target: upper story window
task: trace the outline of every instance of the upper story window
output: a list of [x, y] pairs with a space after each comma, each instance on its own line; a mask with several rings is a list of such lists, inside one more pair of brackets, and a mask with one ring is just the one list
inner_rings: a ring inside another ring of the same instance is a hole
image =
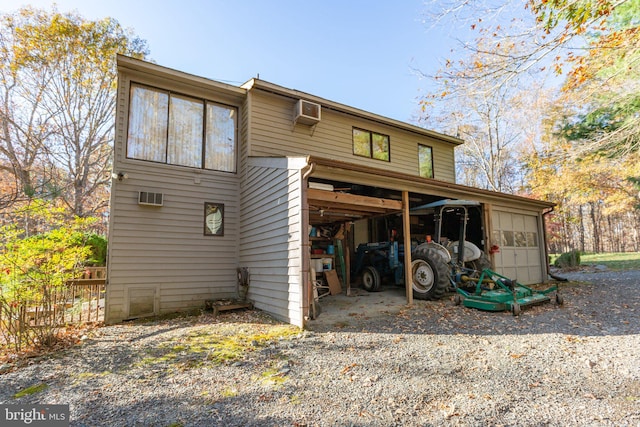
[[151, 161], [168, 164], [230, 172], [236, 172], [236, 128], [237, 108], [227, 106], [132, 83], [131, 89], [127, 146], [127, 158]]
[[390, 161], [390, 149], [389, 136], [366, 130], [355, 128], [353, 128], [353, 153], [357, 155], [385, 161]]
[[433, 167], [433, 152], [432, 147], [418, 144], [418, 153], [419, 169], [419, 173], [421, 177], [430, 178], [434, 178]]

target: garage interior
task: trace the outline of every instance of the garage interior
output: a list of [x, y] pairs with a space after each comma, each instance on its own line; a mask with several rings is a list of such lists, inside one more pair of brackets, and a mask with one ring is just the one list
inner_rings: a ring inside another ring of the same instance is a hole
[[[325, 179], [309, 179], [307, 194], [311, 275], [317, 280], [316, 298], [330, 295], [345, 288], [347, 296], [362, 284], [359, 275], [353, 276], [358, 244], [395, 241], [402, 245], [405, 237], [403, 217], [403, 196], [401, 191]], [[412, 248], [436, 235], [434, 212], [409, 215], [409, 237]], [[468, 210], [467, 239], [484, 251], [484, 222], [481, 205]], [[460, 220], [457, 215], [443, 215], [442, 237], [456, 242], [460, 236]], [[410, 209], [445, 199], [441, 196], [408, 193], [408, 205]], [[328, 283], [332, 280], [327, 270], [335, 270], [340, 287], [332, 287]], [[385, 280], [383, 290], [394, 286], [393, 281]], [[410, 292], [406, 292], [407, 302], [411, 302]], [[323, 259], [324, 265], [319, 264], [318, 259]]]

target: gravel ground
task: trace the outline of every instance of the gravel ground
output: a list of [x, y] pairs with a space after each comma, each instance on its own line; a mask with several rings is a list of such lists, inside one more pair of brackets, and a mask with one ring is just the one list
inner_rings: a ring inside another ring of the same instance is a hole
[[[77, 346], [0, 374], [0, 402], [11, 404], [70, 404], [72, 426], [483, 426], [640, 426], [640, 271], [564, 274], [573, 281], [563, 286], [564, 306], [551, 303], [525, 309], [519, 318], [505, 313], [488, 313], [453, 305], [449, 299], [435, 302], [417, 301], [413, 307], [369, 317], [352, 311], [346, 321], [330, 325], [314, 324], [312, 329], [269, 342], [255, 341], [241, 359], [219, 365], [212, 361], [205, 342], [193, 340], [226, 330], [241, 334], [253, 329], [273, 327], [274, 322], [257, 311], [223, 313], [215, 319], [209, 314], [185, 318], [96, 328]], [[15, 399], [16, 392], [37, 384], [47, 384], [43, 391]]]

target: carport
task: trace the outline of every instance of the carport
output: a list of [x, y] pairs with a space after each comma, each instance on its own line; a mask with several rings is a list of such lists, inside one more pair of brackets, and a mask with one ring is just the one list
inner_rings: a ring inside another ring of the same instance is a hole
[[[325, 158], [309, 157], [305, 178], [303, 196], [303, 224], [315, 225], [330, 224], [351, 224], [362, 219], [376, 219], [392, 215], [402, 218], [402, 230], [411, 230], [409, 208], [444, 199], [464, 199], [480, 201], [483, 211], [479, 233], [486, 253], [489, 247], [501, 244], [505, 240], [501, 230], [495, 232], [491, 215], [504, 215], [503, 211], [512, 211], [516, 217], [521, 212], [532, 214], [526, 218], [536, 218], [536, 223], [527, 222], [528, 228], [537, 227], [538, 233], [529, 232], [529, 239], [536, 238], [535, 245], [525, 249], [530, 263], [543, 272], [539, 274], [546, 279], [546, 244], [543, 231], [542, 214], [545, 209], [551, 208], [553, 204], [523, 197], [482, 190], [453, 183], [409, 175], [391, 170], [384, 170]], [[310, 279], [312, 238], [307, 229], [303, 234], [303, 246], [309, 250], [303, 251], [302, 260], [307, 302], [311, 304], [313, 296], [312, 283]], [[351, 281], [349, 252], [348, 248], [345, 252], [346, 276], [343, 281], [348, 290]], [[405, 281], [405, 291], [407, 304], [413, 303], [413, 294], [410, 281]], [[410, 253], [406, 253], [404, 267], [406, 277], [410, 276], [411, 262]], [[405, 232], [401, 243], [411, 248], [411, 235]], [[491, 256], [492, 264], [503, 259], [499, 253], [497, 257]], [[517, 271], [518, 265], [509, 265]], [[518, 260], [528, 259], [523, 255]], [[494, 204], [499, 206], [494, 212]], [[523, 268], [531, 269], [530, 265]]]

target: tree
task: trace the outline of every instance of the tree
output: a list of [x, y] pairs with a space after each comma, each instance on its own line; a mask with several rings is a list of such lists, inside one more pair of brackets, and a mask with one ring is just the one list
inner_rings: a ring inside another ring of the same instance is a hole
[[[531, 128], [532, 117], [541, 117], [540, 108], [546, 98], [544, 89], [532, 83], [530, 87], [522, 87], [515, 81], [501, 83], [484, 75], [486, 69], [494, 66], [495, 56], [477, 52], [464, 59], [457, 60], [455, 65], [451, 62], [433, 78], [435, 89], [422, 99], [422, 121], [447, 133], [454, 134], [466, 142], [456, 150], [457, 179], [459, 183], [502, 192], [518, 193], [522, 186], [522, 175], [519, 157], [524, 145], [532, 141]], [[504, 55], [510, 54], [518, 46], [501, 46]], [[485, 44], [484, 40], [477, 40], [479, 46]]]
[[143, 59], [147, 55], [146, 42], [134, 36], [130, 30], [124, 30], [115, 20], [108, 18], [96, 21], [88, 21], [73, 13], [61, 14], [54, 8], [48, 12], [27, 7], [1, 17], [0, 44], [1, 110], [2, 128], [0, 132], [0, 167], [15, 176], [22, 196], [28, 198], [36, 196], [62, 199], [72, 214], [82, 217], [95, 214], [107, 205], [109, 178], [106, 174], [110, 167], [114, 123], [116, 76], [115, 55], [119, 53]]
[[605, 22], [600, 27], [585, 35], [588, 42], [587, 51], [584, 55], [568, 57], [573, 66], [564, 85], [564, 94], [559, 101], [564, 102], [571, 97], [577, 100], [580, 106], [572, 115], [568, 115], [561, 124], [563, 137], [574, 142], [576, 156], [597, 152], [606, 156], [623, 157], [630, 155], [640, 148], [640, 18], [640, 0], [631, 0], [619, 4], [616, 8], [607, 9]]
[[[574, 249], [595, 251], [610, 250], [633, 250], [638, 247], [638, 236], [629, 232], [637, 229], [640, 212], [634, 212], [634, 207], [638, 202], [638, 192], [633, 183], [628, 177], [640, 175], [640, 164], [638, 156], [630, 156], [613, 158], [600, 155], [596, 153], [578, 158], [574, 155], [572, 143], [551, 133], [548, 145], [538, 152], [533, 152], [528, 158], [527, 168], [528, 172], [527, 181], [530, 193], [536, 197], [554, 201], [558, 203], [555, 217], [562, 236], [551, 237], [551, 244], [563, 251]], [[622, 234], [614, 230], [625, 230]]]
[[[446, 59], [446, 67], [434, 78], [457, 80], [462, 76], [475, 84], [496, 90], [517, 80], [521, 86], [536, 76], [552, 77], [549, 71], [565, 76], [564, 93], [570, 93], [569, 99], [559, 98], [558, 102], [578, 100], [580, 108], [568, 123], [591, 122], [591, 138], [580, 147], [579, 154], [601, 149], [621, 155], [638, 146], [640, 123], [639, 107], [640, 57], [640, 0], [528, 0], [523, 10], [521, 2], [505, 0], [474, 2], [456, 0], [448, 2], [434, 1], [432, 8], [432, 21], [439, 22], [449, 18], [467, 25], [471, 34], [477, 34], [474, 40], [461, 41], [463, 60]], [[490, 59], [479, 62], [464, 59], [479, 56]]]
[[[487, 100], [493, 104], [501, 101], [495, 94], [521, 90], [527, 86], [553, 82], [543, 114], [531, 115], [531, 111], [542, 111], [529, 98], [517, 106], [529, 115], [529, 119], [538, 123], [523, 143], [517, 161], [525, 169], [524, 190], [533, 196], [557, 202], [556, 213], [559, 247], [570, 249], [579, 247], [597, 251], [639, 248], [638, 233], [625, 233], [621, 236], [620, 230], [636, 230], [640, 222], [640, 212], [634, 212], [634, 206], [640, 206], [637, 188], [632, 185], [639, 182], [640, 114], [640, 0], [530, 0], [525, 3], [504, 0], [471, 2], [462, 0], [438, 1], [434, 21], [453, 19], [460, 35], [460, 23], [464, 23], [475, 38], [461, 41], [463, 55], [447, 59], [443, 68], [431, 78], [437, 88], [433, 92], [449, 102], [452, 94], [462, 99], [472, 99], [477, 88], [483, 88]], [[473, 102], [457, 103], [458, 115], [469, 122], [468, 113], [478, 110]], [[433, 99], [425, 99], [425, 111], [431, 115]], [[481, 129], [486, 140], [493, 138], [487, 129]], [[442, 91], [444, 81], [448, 88]]]

